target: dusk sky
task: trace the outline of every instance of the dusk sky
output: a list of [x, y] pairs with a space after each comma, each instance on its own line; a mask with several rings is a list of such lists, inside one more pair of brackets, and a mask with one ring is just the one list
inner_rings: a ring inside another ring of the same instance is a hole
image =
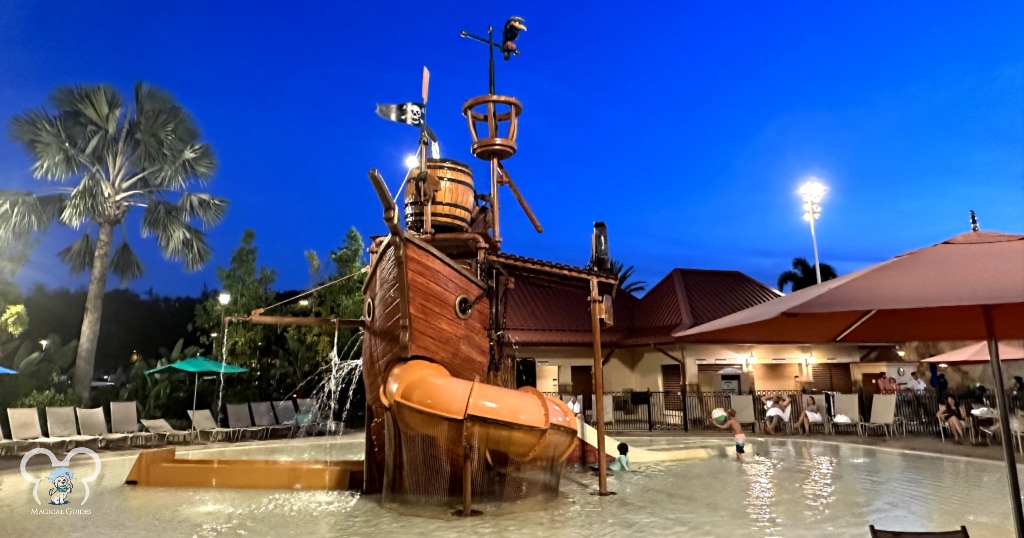
[[[740, 270], [771, 287], [796, 256], [813, 259], [810, 234], [795, 191], [808, 176], [819, 176], [829, 189], [817, 227], [820, 258], [843, 274], [969, 230], [968, 210], [976, 210], [983, 230], [1024, 233], [1024, 4], [1020, 0], [868, 2], [134, 2], [26, 1], [0, 3], [0, 189], [51, 189], [30, 177], [28, 154], [6, 134], [10, 117], [45, 104], [54, 87], [80, 83], [112, 83], [128, 96], [137, 80], [167, 89], [195, 116], [221, 165], [208, 191], [231, 201], [226, 220], [208, 233], [216, 258], [198, 274], [161, 259], [154, 241], [138, 237], [138, 214], [131, 221], [130, 242], [146, 264], [147, 275], [130, 287], [172, 295], [199, 293], [204, 284], [218, 289], [213, 268], [226, 265], [245, 228], [255, 229], [261, 264], [279, 270], [277, 289], [309, 288], [304, 249], [327, 254], [354, 225], [366, 239], [387, 232], [366, 171], [378, 167], [394, 193], [405, 175], [404, 158], [416, 150], [417, 130], [377, 118], [374, 104], [418, 101], [422, 66], [432, 71], [428, 120], [440, 139], [442, 156], [472, 164], [479, 192], [486, 192], [488, 167], [473, 157], [461, 103], [487, 92], [487, 47], [459, 36], [460, 29], [480, 34], [518, 14], [529, 28], [517, 41], [522, 55], [496, 64], [497, 91], [523, 102], [518, 154], [505, 164], [545, 228], [538, 236], [507, 189], [501, 192], [502, 251], [581, 266], [588, 261], [593, 221], [607, 222], [612, 253], [652, 286], [674, 267]], [[78, 234], [54, 227], [18, 277], [19, 284], [84, 287], [54, 255]]]

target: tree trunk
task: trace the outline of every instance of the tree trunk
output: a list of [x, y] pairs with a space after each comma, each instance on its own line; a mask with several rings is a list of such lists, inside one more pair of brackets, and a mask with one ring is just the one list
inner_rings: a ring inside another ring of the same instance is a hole
[[74, 372], [74, 388], [83, 400], [83, 405], [89, 405], [89, 400], [101, 320], [103, 303], [108, 271], [113, 232], [113, 224], [101, 223], [98, 235], [90, 277]]

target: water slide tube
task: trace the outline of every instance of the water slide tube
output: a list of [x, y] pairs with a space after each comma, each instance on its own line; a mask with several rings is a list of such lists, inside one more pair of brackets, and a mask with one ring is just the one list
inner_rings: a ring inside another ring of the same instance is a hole
[[513, 390], [453, 377], [444, 366], [423, 360], [409, 360], [393, 366], [380, 390], [382, 402], [393, 410], [401, 428], [424, 433], [437, 432], [439, 425], [446, 423], [462, 423], [467, 441], [475, 440], [479, 447], [489, 453], [501, 453], [525, 461], [564, 461], [573, 449], [577, 438], [577, 420], [567, 405], [559, 400], [546, 397], [531, 386]]

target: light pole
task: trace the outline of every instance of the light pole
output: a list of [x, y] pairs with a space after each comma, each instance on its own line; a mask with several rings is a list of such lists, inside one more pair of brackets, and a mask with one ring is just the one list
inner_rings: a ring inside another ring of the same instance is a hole
[[819, 204], [828, 189], [819, 181], [815, 178], [812, 178], [799, 188], [798, 193], [803, 201], [804, 219], [809, 222], [810, 226], [814, 256], [815, 271], [818, 285], [822, 282], [818, 252], [815, 231], [815, 222], [820, 216], [821, 207]]
[[[223, 332], [223, 341], [220, 360], [225, 361], [226, 359], [225, 355], [226, 349], [227, 332], [225, 322], [226, 307], [231, 302], [231, 296], [228, 292], [223, 292], [218, 295], [218, 300], [221, 307], [221, 332]], [[212, 336], [216, 336], [215, 332]]]

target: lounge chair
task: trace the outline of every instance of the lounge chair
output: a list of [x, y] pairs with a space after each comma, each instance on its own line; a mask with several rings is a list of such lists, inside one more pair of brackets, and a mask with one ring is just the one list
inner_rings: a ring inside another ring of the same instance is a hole
[[284, 432], [286, 436], [291, 436], [295, 429], [294, 424], [283, 425], [278, 423], [275, 417], [271, 402], [252, 402], [250, 405], [255, 426], [268, 427], [268, 437], [276, 432]]
[[99, 447], [109, 447], [115, 443], [120, 443], [122, 446], [127, 447], [131, 438], [130, 435], [121, 433], [112, 433], [109, 431], [103, 409], [100, 407], [91, 409], [81, 408], [76, 408], [76, 412], [78, 419], [80, 430], [83, 434], [97, 436], [100, 438]]
[[730, 395], [730, 407], [736, 411], [736, 420], [743, 426], [749, 423], [752, 432], [756, 432], [757, 421], [755, 417], [753, 403], [753, 396], [749, 395], [735, 395]]
[[298, 409], [296, 420], [299, 426], [303, 428], [310, 434], [316, 434], [321, 432], [330, 433], [334, 431], [335, 425], [316, 403], [313, 399], [297, 399], [296, 402]]
[[214, 419], [209, 409], [204, 409], [200, 410], [188, 410], [188, 414], [192, 422], [192, 426], [201, 439], [203, 433], [206, 433], [210, 442], [226, 439], [230, 440], [236, 440], [241, 430], [234, 428], [223, 428], [219, 426]]
[[[300, 427], [304, 428], [307, 433], [314, 435], [319, 433], [330, 434], [335, 434], [340, 432], [342, 428], [341, 422], [332, 420], [331, 412], [312, 399], [296, 399], [298, 410], [296, 417], [296, 421]], [[329, 402], [325, 405], [329, 407]]]
[[48, 434], [51, 439], [64, 439], [68, 441], [67, 447], [84, 446], [95, 449], [99, 449], [100, 437], [95, 435], [86, 435], [80, 434], [76, 421], [74, 407], [46, 407], [45, 410]]
[[250, 434], [257, 439], [265, 438], [269, 432], [269, 428], [264, 426], [254, 426], [250, 416], [250, 412], [248, 404], [226, 404], [229, 427], [239, 429], [238, 438], [246, 434]]
[[873, 538], [970, 538], [966, 526], [961, 526], [959, 530], [947, 531], [893, 531], [876, 529], [873, 525], [869, 525], [870, 536]]
[[[852, 427], [857, 434], [860, 435], [860, 424], [862, 420], [860, 410], [858, 394], [834, 394], [833, 405], [834, 415], [832, 419], [832, 428], [833, 432], [844, 427]], [[848, 417], [849, 421], [845, 421], [835, 420], [840, 416]]]
[[157, 442], [158, 436], [154, 433], [140, 430], [137, 414], [136, 401], [129, 401], [125, 402], [110, 402], [111, 429], [113, 433], [129, 434], [129, 445], [144, 446], [151, 446]]
[[868, 422], [862, 422], [859, 426], [862, 435], [866, 435], [871, 430], [881, 428], [885, 433], [887, 437], [894, 435], [899, 432], [899, 427], [904, 424], [904, 436], [905, 434], [905, 426], [902, 418], [896, 416], [896, 394], [874, 394], [872, 399], [871, 420]]
[[16, 453], [19, 445], [26, 445], [32, 447], [46, 446], [66, 451], [68, 450], [69, 441], [61, 438], [54, 439], [42, 436], [38, 410], [35, 408], [11, 408], [7, 409], [11, 432], [11, 437], [15, 444], [14, 449]]
[[0, 456], [1, 456], [7, 453], [8, 449], [14, 450], [17, 445], [17, 442], [10, 439], [6, 438], [1, 427], [0, 430]]
[[273, 405], [277, 423], [282, 426], [289, 425], [293, 428], [291, 435], [293, 436], [300, 432], [299, 426], [297, 422], [295, 404], [291, 399], [282, 401], [274, 401]]
[[179, 430], [175, 429], [164, 419], [142, 419], [141, 421], [144, 427], [150, 432], [161, 438], [164, 443], [173, 442], [179, 442], [183, 443], [190, 442], [193, 438], [194, 432], [190, 430]]

